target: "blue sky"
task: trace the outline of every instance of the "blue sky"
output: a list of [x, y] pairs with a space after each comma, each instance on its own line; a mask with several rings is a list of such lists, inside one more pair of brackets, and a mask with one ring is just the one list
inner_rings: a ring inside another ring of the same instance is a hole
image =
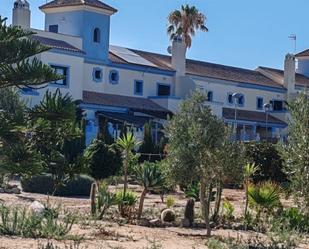
[[[194, 39], [193, 44], [187, 56], [189, 58], [222, 64], [253, 69], [260, 65], [282, 69], [284, 56], [287, 52], [294, 52], [294, 43], [287, 37], [294, 32], [297, 36], [297, 52], [309, 48], [309, 37], [308, 18], [309, 0], [189, 0], [185, 1], [181, 0], [105, 0], [104, 2], [118, 9], [118, 13], [112, 17], [111, 26], [111, 44], [161, 53], [165, 53], [169, 42], [166, 32], [167, 23], [166, 18], [169, 12], [186, 3], [194, 5], [208, 17], [207, 24], [209, 33], [198, 33]], [[44, 25], [44, 15], [37, 8], [47, 0], [28, 0], [31, 5], [32, 15], [32, 27], [42, 29]], [[0, 0], [0, 15], [8, 17], [10, 24], [13, 0]]]

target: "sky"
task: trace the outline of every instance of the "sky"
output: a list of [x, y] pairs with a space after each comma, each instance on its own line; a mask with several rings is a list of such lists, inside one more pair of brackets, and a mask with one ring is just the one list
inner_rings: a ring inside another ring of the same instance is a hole
[[[210, 29], [208, 33], [198, 32], [193, 39], [193, 43], [187, 54], [188, 58], [238, 67], [253, 69], [259, 66], [282, 68], [285, 54], [294, 52], [294, 42], [287, 37], [292, 34], [297, 34], [297, 53], [309, 47], [309, 34], [308, 21], [309, 0], [303, 0], [151, 0], [102, 0], [107, 4], [117, 8], [118, 12], [111, 17], [111, 34], [110, 38], [111, 44], [148, 51], [166, 54], [170, 42], [166, 33], [167, 17], [169, 13], [184, 4], [195, 5], [207, 18], [206, 26]], [[47, 0], [28, 0], [32, 10], [31, 24], [33, 28], [44, 29], [44, 14], [37, 8]], [[0, 16], [9, 18], [7, 23], [11, 22], [13, 0], [0, 0]]]

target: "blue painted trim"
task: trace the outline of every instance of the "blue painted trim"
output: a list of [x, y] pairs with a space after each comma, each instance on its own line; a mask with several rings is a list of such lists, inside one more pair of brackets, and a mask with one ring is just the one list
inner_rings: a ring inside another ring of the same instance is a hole
[[[264, 98], [260, 96], [257, 96], [256, 99], [256, 109], [259, 110], [263, 110], [264, 102]], [[258, 107], [258, 104], [260, 98], [262, 101], [262, 107]]]
[[70, 67], [69, 65], [57, 64], [53, 63], [49, 63], [50, 66], [62, 67], [67, 69], [66, 81], [66, 85], [64, 85], [53, 83], [52, 82], [47, 85], [51, 87], [64, 88], [69, 88], [70, 84]]
[[40, 95], [38, 91], [30, 88], [25, 87], [21, 89], [20, 88], [20, 93], [23, 95], [38, 96]]
[[[271, 112], [276, 112], [287, 111], [285, 107], [284, 108], [284, 104], [286, 101], [285, 100], [273, 98], [273, 99], [270, 100], [270, 102], [273, 101], [272, 106]], [[281, 110], [274, 110], [274, 105], [273, 107], [274, 101], [278, 101], [282, 102], [282, 105], [283, 109]]]
[[[109, 75], [109, 83], [112, 84], [118, 84], [119, 82], [119, 73], [118, 71], [113, 69], [114, 70], [110, 70]], [[115, 75], [116, 79], [114, 80], [112, 80], [112, 74], [117, 74]]]
[[237, 103], [239, 107], [244, 107], [245, 103], [245, 95], [241, 93], [240, 96], [243, 100], [243, 102], [241, 103], [239, 103], [239, 97], [238, 99], [238, 103]]
[[85, 53], [77, 52], [63, 49], [59, 49], [53, 48], [47, 51], [50, 52], [54, 53], [67, 55], [72, 56], [83, 58], [85, 57]]
[[211, 82], [211, 84], [215, 84], [230, 85], [238, 87], [255, 89], [267, 91], [277, 92], [281, 93], [285, 93], [288, 91], [284, 88], [268, 86], [263, 86], [258, 84], [241, 82], [216, 78], [204, 76], [205, 77], [201, 76], [192, 74], [187, 74], [188, 76], [192, 76], [193, 80], [194, 78], [196, 79], [204, 81], [208, 79], [218, 80], [218, 82]]
[[[103, 69], [98, 67], [94, 67], [93, 70], [92, 74], [93, 80], [94, 81], [98, 83], [102, 82], [103, 80]], [[95, 77], [96, 71], [100, 71], [100, 79], [98, 79]]]
[[[134, 80], [134, 95], [144, 96], [143, 95], [143, 87], [144, 83], [143, 80]], [[141, 83], [141, 93], [139, 93], [135, 90], [137, 90], [136, 87], [137, 83]]]
[[[227, 95], [227, 103], [230, 107], [231, 106], [235, 104], [233, 100], [233, 95], [232, 97], [233, 93], [232, 92], [228, 92]], [[229, 101], [229, 96], [231, 95], [232, 102]]]
[[[157, 88], [156, 92], [157, 96], [171, 96], [171, 84], [165, 83], [161, 83], [157, 82]], [[170, 90], [170, 94], [168, 95], [159, 95], [158, 92], [160, 84], [162, 86], [169, 86]]]
[[174, 99], [179, 100], [183, 99], [183, 98], [175, 96], [148, 96], [149, 99], [166, 99], [166, 98], [170, 99]]
[[113, 106], [107, 106], [95, 104], [89, 104], [83, 103], [79, 105], [80, 108], [88, 110], [102, 111], [106, 111], [118, 113], [126, 113], [128, 112], [128, 108], [125, 108]]
[[213, 91], [207, 91], [207, 101], [209, 102], [213, 102], [214, 94], [213, 96]]

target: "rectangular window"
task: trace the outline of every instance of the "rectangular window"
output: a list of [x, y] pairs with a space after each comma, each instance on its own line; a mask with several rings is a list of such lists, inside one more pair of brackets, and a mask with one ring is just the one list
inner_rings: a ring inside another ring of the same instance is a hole
[[58, 33], [58, 25], [49, 25], [49, 32]]
[[270, 101], [270, 103], [272, 107], [273, 110], [276, 111], [280, 111], [284, 110], [284, 102], [281, 100], [272, 100], [274, 101]]
[[64, 78], [60, 80], [51, 82], [54, 84], [65, 86], [68, 84], [68, 68], [66, 67], [51, 65], [52, 68], [56, 70], [55, 71], [58, 75], [62, 75]]
[[143, 81], [135, 81], [134, 90], [134, 94], [137, 95], [143, 95]]
[[212, 91], [208, 91], [207, 94], [207, 101], [212, 102], [213, 100], [213, 92]]
[[229, 104], [233, 104], [233, 95], [232, 94], [228, 94], [228, 102]]
[[170, 96], [170, 85], [168, 85], [158, 84], [157, 95], [160, 96]]
[[259, 97], [257, 99], [257, 109], [262, 110], [263, 108], [263, 98]]

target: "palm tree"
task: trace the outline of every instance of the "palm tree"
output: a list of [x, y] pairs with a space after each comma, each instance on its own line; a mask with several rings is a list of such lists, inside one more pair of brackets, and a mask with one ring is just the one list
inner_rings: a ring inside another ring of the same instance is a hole
[[244, 170], [244, 178], [245, 196], [245, 208], [244, 215], [246, 218], [248, 206], [248, 190], [250, 182], [252, 178], [256, 173], [259, 169], [260, 168], [253, 163], [251, 164], [249, 163], [245, 165]]
[[159, 189], [164, 185], [164, 180], [165, 180], [161, 170], [159, 164], [147, 162], [145, 162], [145, 163], [141, 165], [136, 167], [135, 172], [137, 180], [142, 187], [144, 188], [141, 194], [140, 199], [138, 213], [138, 219], [140, 219], [142, 214], [143, 208], [144, 200], [148, 191], [150, 190]]
[[256, 208], [257, 212], [257, 217], [259, 220], [261, 212], [262, 213], [266, 213], [266, 215], [275, 208], [280, 206], [281, 205], [280, 198], [280, 187], [275, 183], [268, 181], [267, 182], [263, 182], [257, 185], [250, 184], [248, 188], [248, 193], [249, 201], [250, 205], [251, 205]]
[[192, 43], [192, 35], [193, 37], [198, 29], [207, 33], [208, 29], [205, 25], [206, 20], [206, 16], [200, 12], [195, 6], [190, 7], [187, 3], [186, 5], [182, 5], [180, 10], [175, 10], [170, 13], [168, 17], [169, 27], [168, 25], [167, 32], [171, 40], [173, 40], [176, 38], [182, 38], [187, 48], [190, 48]]
[[132, 151], [135, 147], [140, 145], [140, 142], [136, 140], [135, 136], [130, 132], [125, 134], [124, 133], [123, 137], [119, 137], [116, 142], [116, 143], [120, 148], [121, 149], [123, 154], [124, 170], [124, 192], [123, 190], [124, 195], [126, 194], [127, 186], [127, 181], [128, 167]]

